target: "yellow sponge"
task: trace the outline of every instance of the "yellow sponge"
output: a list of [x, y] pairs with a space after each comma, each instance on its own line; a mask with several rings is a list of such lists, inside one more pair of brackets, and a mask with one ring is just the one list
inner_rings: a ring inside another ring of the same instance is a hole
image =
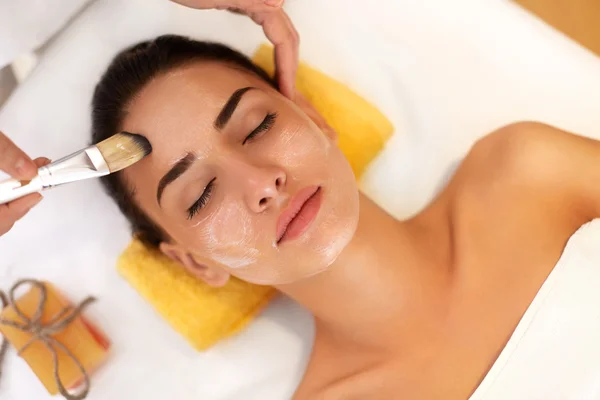
[[172, 327], [187, 339], [194, 348], [201, 350], [208, 348], [218, 341], [237, 332], [248, 324], [276, 293], [272, 287], [252, 285], [233, 277], [223, 288], [212, 288], [190, 274], [182, 267], [172, 262], [158, 250], [149, 249], [137, 240], [133, 240], [118, 260], [118, 269], [121, 275], [169, 322]]
[[[118, 260], [118, 271], [155, 309], [159, 314], [197, 350], [207, 349], [219, 341], [240, 331], [254, 318], [276, 293], [274, 288], [250, 284], [234, 278], [222, 288], [212, 288], [190, 275], [180, 266], [172, 262], [158, 251], [149, 249], [134, 239]], [[361, 175], [366, 167], [376, 156], [392, 134], [393, 127], [389, 120], [373, 106], [342, 84], [302, 63], [297, 72], [297, 88], [316, 108], [339, 135], [339, 145], [348, 158], [357, 177]], [[254, 62], [272, 74], [274, 70], [272, 48], [262, 45], [254, 55]]]

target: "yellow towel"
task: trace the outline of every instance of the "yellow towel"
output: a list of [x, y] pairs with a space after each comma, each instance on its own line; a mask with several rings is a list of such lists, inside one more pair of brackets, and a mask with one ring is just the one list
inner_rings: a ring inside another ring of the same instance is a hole
[[[253, 285], [233, 278], [225, 287], [215, 289], [194, 278], [183, 269], [157, 251], [149, 249], [134, 239], [118, 260], [118, 271], [156, 310], [159, 314], [197, 350], [207, 349], [219, 341], [240, 331], [254, 318], [276, 293], [272, 287]], [[357, 177], [361, 175], [365, 168], [381, 150], [393, 131], [393, 127], [388, 119], [373, 106], [342, 84], [306, 65], [300, 64], [297, 76], [297, 88], [316, 108], [339, 135], [339, 145], [348, 158]], [[252, 60], [272, 74], [274, 69], [271, 46], [262, 45], [256, 53]]]

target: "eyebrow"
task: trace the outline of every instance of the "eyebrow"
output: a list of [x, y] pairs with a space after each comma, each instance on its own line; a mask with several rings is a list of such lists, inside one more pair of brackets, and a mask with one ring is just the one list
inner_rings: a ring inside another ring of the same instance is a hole
[[213, 124], [216, 129], [220, 130], [224, 128], [231, 118], [237, 107], [243, 95], [250, 90], [256, 88], [252, 87], [245, 87], [237, 90], [232, 94], [218, 115]]
[[159, 183], [157, 191], [157, 201], [160, 206], [162, 194], [167, 186], [178, 178], [189, 169], [196, 159], [196, 157], [190, 151], [184, 157], [177, 161], [173, 167], [162, 177]]
[[[184, 157], [177, 161], [173, 167], [161, 178], [157, 190], [157, 201], [160, 206], [162, 195], [166, 187], [182, 175], [189, 169], [196, 159], [196, 157], [189, 151]], [[213, 124], [216, 129], [222, 130], [230, 120], [244, 94], [250, 90], [257, 88], [252, 87], [245, 87], [237, 90], [232, 94], [217, 116]]]

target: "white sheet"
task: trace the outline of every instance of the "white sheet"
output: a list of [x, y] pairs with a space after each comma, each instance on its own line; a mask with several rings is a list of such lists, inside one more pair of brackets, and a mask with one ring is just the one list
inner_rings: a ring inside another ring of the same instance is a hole
[[47, 41], [87, 4], [91, 0], [61, 0], [57, 1], [39, 0], [0, 0], [0, 69], [9, 64], [19, 55], [35, 50]]
[[[397, 128], [397, 133], [361, 183], [368, 194], [399, 218], [415, 212], [429, 200], [469, 146], [480, 135], [504, 123], [521, 119], [537, 119], [586, 134], [597, 132], [600, 124], [600, 60], [511, 4], [501, 0], [381, 0], [367, 7], [364, 1], [332, 0], [288, 0], [288, 9], [301, 34], [303, 59], [345, 82], [386, 111]], [[126, 224], [111, 201], [103, 195], [97, 182], [87, 182], [50, 191], [42, 204], [0, 241], [0, 285], [5, 288], [21, 276], [51, 279], [63, 287], [74, 300], [93, 293], [101, 299], [89, 312], [114, 341], [112, 359], [94, 378], [91, 399], [212, 399], [279, 400], [289, 397], [302, 373], [312, 338], [312, 321], [305, 311], [288, 301], [277, 301], [242, 335], [200, 355], [188, 347], [114, 271], [115, 259], [129, 239]], [[89, 142], [89, 104], [93, 86], [111, 56], [127, 44], [163, 33], [180, 33], [227, 42], [249, 53], [262, 39], [261, 31], [245, 18], [218, 12], [193, 12], [162, 0], [97, 0], [48, 50], [39, 67], [0, 113], [0, 127], [33, 156], [59, 157]], [[12, 352], [0, 390], [2, 400], [43, 399], [48, 397], [24, 364]]]

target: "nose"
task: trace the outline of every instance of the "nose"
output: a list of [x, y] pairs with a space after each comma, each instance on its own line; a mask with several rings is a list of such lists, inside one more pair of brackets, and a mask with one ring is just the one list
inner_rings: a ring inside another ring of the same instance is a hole
[[275, 168], [255, 168], [250, 168], [246, 183], [246, 200], [250, 209], [254, 212], [261, 213], [271, 206], [281, 194], [286, 182], [286, 177], [282, 170]]
[[239, 179], [238, 183], [245, 201], [248, 207], [252, 212], [261, 213], [266, 210], [274, 204], [282, 194], [286, 184], [286, 174], [282, 169], [275, 166], [271, 166], [257, 165], [250, 162], [240, 161], [236, 167], [236, 174]]

